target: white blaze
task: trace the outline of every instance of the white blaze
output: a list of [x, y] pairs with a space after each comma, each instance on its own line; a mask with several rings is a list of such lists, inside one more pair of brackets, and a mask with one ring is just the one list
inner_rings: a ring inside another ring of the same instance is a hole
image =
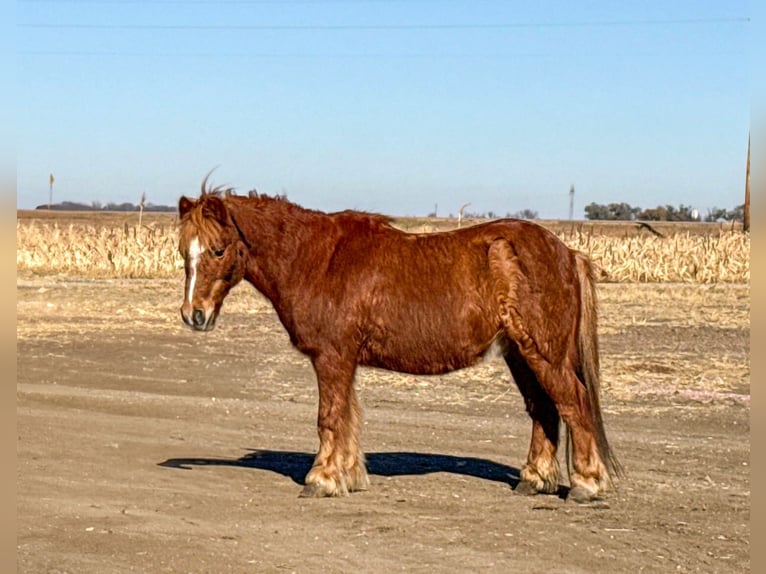
[[197, 273], [197, 267], [200, 258], [205, 249], [196, 236], [190, 243], [188, 258], [189, 256], [190, 280], [186, 298], [191, 304], [195, 286]]

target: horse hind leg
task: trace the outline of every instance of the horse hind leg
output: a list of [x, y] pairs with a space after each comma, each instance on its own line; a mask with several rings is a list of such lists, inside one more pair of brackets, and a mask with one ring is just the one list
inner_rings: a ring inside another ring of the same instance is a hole
[[560, 468], [557, 456], [560, 418], [554, 403], [541, 387], [537, 378], [513, 341], [507, 341], [504, 352], [504, 358], [510, 369], [514, 380], [522, 395], [527, 411], [533, 422], [531, 440], [526, 462], [520, 471], [520, 481], [514, 492], [518, 494], [531, 495], [540, 493], [555, 494], [559, 491]]
[[350, 362], [346, 363], [336, 357], [332, 359], [321, 357], [314, 361], [314, 366], [317, 376], [319, 391], [319, 403], [317, 424], [320, 446], [311, 469], [305, 479], [305, 485], [301, 493], [301, 497], [317, 497], [342, 496], [354, 491], [365, 490], [369, 485], [364, 456], [360, 446], [359, 436], [361, 424], [361, 411], [353, 385], [354, 381], [355, 364]]
[[599, 448], [595, 424], [585, 386], [579, 379], [573, 369], [563, 366], [555, 369], [546, 361], [533, 352], [527, 360], [521, 352], [516, 356], [512, 355], [506, 358], [527, 405], [527, 409], [533, 419], [532, 440], [527, 462], [521, 472], [521, 481], [516, 490], [521, 493], [555, 492], [553, 479], [559, 479], [559, 465], [555, 458], [560, 418], [566, 423], [571, 454], [570, 487], [567, 499], [582, 503], [597, 499], [608, 487], [610, 479]]
[[548, 462], [555, 454], [558, 435], [559, 417], [566, 423], [571, 451], [570, 489], [567, 498], [577, 502], [586, 502], [596, 499], [609, 486], [610, 478], [598, 441], [598, 432], [588, 391], [571, 366], [565, 361], [555, 367], [535, 350], [537, 345], [529, 345], [523, 349], [518, 345], [518, 356], [511, 354], [507, 360], [515, 378], [520, 374], [517, 382], [527, 403], [527, 408], [534, 421], [532, 443], [527, 463], [521, 473], [521, 492], [552, 492], [550, 480], [546, 491], [540, 488], [541, 468], [546, 469], [554, 464]]
[[565, 374], [561, 379], [568, 382], [561, 387], [572, 389], [566, 395], [559, 408], [568, 430], [568, 441], [571, 447], [571, 456], [570, 487], [568, 498], [576, 502], [587, 502], [596, 499], [610, 487], [610, 475], [599, 447], [597, 430], [588, 400], [586, 388], [573, 371]]
[[[605, 462], [616, 468], [606, 441], [600, 417], [595, 357], [590, 358], [594, 373], [581, 379], [575, 368], [584, 349], [577, 348], [576, 300], [572, 300], [571, 289], [564, 284], [539, 284], [534, 288], [522, 270], [518, 258], [510, 244], [504, 241], [495, 241], [490, 248], [489, 257], [500, 321], [508, 338], [515, 343], [519, 364], [523, 361], [568, 427], [572, 450], [572, 467], [569, 497], [578, 502], [596, 499], [611, 481]], [[541, 458], [536, 455], [535, 444], [546, 445], [543, 435], [554, 445], [552, 429], [548, 432], [541, 423], [534, 425], [530, 458], [535, 462]], [[595, 337], [595, 325], [583, 325], [581, 320], [579, 337]], [[521, 480], [527, 482], [525, 477], [535, 479], [532, 465], [526, 465]], [[522, 373], [522, 380], [532, 380], [532, 376], [517, 366]], [[551, 410], [548, 404], [540, 408], [545, 412]], [[545, 296], [540, 296], [539, 289], [547, 289]], [[592, 289], [592, 285], [581, 285], [581, 289]], [[595, 322], [595, 314], [589, 314], [590, 320]], [[591, 345], [591, 351], [595, 353], [595, 346]]]

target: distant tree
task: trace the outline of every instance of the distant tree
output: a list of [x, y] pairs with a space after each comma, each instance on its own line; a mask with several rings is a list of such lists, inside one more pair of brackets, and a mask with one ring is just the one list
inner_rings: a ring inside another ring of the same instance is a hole
[[745, 205], [744, 203], [737, 206], [733, 209], [728, 212], [729, 221], [744, 221]]
[[584, 208], [586, 218], [590, 220], [605, 220], [608, 216], [608, 211], [606, 206], [593, 202]]
[[731, 210], [727, 210], [723, 208], [714, 207], [708, 210], [708, 213], [703, 220], [710, 222], [721, 221], [744, 221], [744, 204], [741, 205], [737, 206]]
[[712, 209], [708, 209], [708, 213], [703, 219], [708, 222], [713, 222], [721, 220], [727, 220], [728, 211], [724, 208], [713, 207]]
[[637, 219], [648, 221], [696, 221], [694, 215], [694, 211], [692, 207], [681, 204], [677, 207], [671, 205], [659, 206], [655, 208], [651, 208], [640, 211], [637, 215]]
[[647, 221], [667, 221], [668, 219], [667, 209], [661, 206], [657, 206], [659, 207], [645, 209], [641, 211], [637, 214], [637, 219]]
[[681, 204], [677, 208], [669, 209], [669, 217], [671, 221], [695, 221], [693, 207]]
[[510, 213], [506, 216], [513, 218], [531, 220], [538, 219], [538, 212], [528, 209], [524, 209], [511, 214]]
[[639, 207], [633, 207], [628, 204], [624, 203], [611, 203], [607, 205], [592, 203], [585, 207], [585, 215], [588, 220], [634, 220], [640, 209]]

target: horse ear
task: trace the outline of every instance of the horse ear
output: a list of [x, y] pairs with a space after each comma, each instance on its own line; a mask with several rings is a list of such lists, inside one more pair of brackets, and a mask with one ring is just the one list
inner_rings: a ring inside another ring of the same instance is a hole
[[183, 217], [187, 212], [191, 210], [194, 205], [194, 201], [191, 200], [185, 196], [182, 196], [179, 200], [178, 209], [180, 217]]
[[229, 220], [229, 215], [223, 200], [217, 196], [211, 195], [206, 197], [206, 200], [204, 206], [204, 212], [207, 216], [211, 217], [223, 225], [227, 224]]

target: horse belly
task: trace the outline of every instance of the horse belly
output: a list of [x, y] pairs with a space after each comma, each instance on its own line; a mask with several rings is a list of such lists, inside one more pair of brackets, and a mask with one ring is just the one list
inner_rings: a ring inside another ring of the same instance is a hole
[[360, 364], [412, 374], [442, 374], [473, 365], [480, 361], [495, 339], [499, 329], [479, 316], [450, 318], [414, 312], [404, 317], [385, 320], [379, 318], [367, 338], [360, 354]]

